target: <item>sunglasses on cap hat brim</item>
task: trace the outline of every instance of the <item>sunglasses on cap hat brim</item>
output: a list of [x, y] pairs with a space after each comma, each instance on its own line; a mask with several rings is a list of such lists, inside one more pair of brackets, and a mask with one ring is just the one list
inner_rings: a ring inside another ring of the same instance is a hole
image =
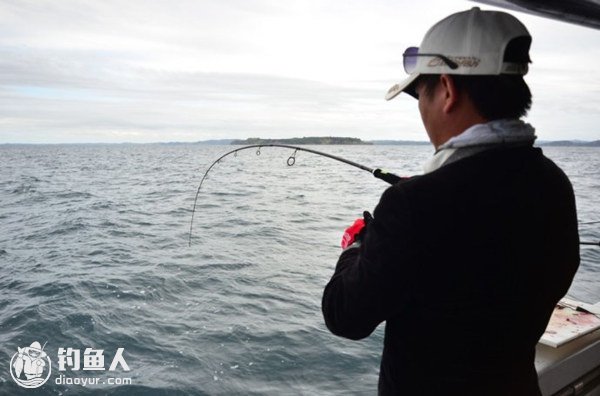
[[408, 47], [403, 54], [403, 63], [404, 69], [407, 74], [412, 74], [416, 69], [417, 63], [419, 57], [434, 57], [438, 58], [444, 62], [449, 68], [454, 70], [458, 68], [458, 64], [446, 56], [442, 54], [436, 53], [419, 53], [419, 47]]

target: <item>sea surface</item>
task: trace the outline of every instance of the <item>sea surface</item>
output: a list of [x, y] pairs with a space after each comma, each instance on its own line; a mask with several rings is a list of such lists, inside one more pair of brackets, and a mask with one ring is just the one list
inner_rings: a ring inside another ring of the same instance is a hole
[[[383, 336], [382, 325], [366, 340], [355, 342], [332, 336], [324, 326], [320, 305], [322, 291], [331, 274], [340, 251], [339, 244], [343, 230], [366, 210], [372, 210], [387, 185], [364, 171], [307, 152], [297, 152], [294, 167], [285, 164], [293, 150], [273, 148], [247, 150], [226, 158], [212, 169], [199, 194], [190, 247], [188, 235], [196, 188], [209, 165], [232, 146], [170, 145], [6, 145], [0, 147], [0, 395], [56, 395], [103, 394], [140, 395], [352, 395], [375, 394]], [[548, 147], [543, 151], [563, 168], [572, 181], [576, 192], [582, 240], [600, 241], [600, 213], [600, 148]], [[311, 147], [373, 167], [381, 167], [405, 176], [421, 173], [421, 164], [433, 154], [429, 146], [317, 146]], [[20, 389], [10, 376], [10, 362], [18, 347], [26, 347], [37, 340], [51, 360], [53, 370], [48, 382], [35, 390]], [[600, 247], [582, 247], [580, 269], [569, 295], [585, 302], [600, 302]], [[66, 378], [100, 378], [99, 386], [64, 384]], [[104, 362], [84, 360], [86, 347], [103, 351]], [[119, 348], [123, 348], [122, 356], [129, 370], [120, 363], [108, 370]], [[106, 384], [111, 379], [132, 382], [121, 386]], [[58, 370], [59, 348], [63, 348], [63, 370]], [[75, 370], [76, 352], [80, 352], [80, 368]], [[82, 370], [86, 367], [106, 370]]]

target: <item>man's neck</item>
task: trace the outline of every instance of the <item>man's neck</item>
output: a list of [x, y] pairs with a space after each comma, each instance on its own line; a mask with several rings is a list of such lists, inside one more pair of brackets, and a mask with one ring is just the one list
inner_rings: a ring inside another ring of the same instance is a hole
[[490, 121], [478, 115], [469, 114], [468, 116], [460, 117], [455, 117], [452, 124], [447, 126], [443, 131], [436, 136], [438, 138], [432, 142], [436, 150], [442, 145], [452, 138], [461, 134], [466, 130], [477, 124], [484, 124]]

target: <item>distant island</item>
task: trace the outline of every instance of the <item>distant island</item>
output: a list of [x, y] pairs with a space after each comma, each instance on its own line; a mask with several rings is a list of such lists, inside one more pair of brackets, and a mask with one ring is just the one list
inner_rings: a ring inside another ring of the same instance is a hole
[[344, 137], [334, 137], [330, 136], [328, 137], [307, 137], [297, 138], [275, 139], [250, 138], [242, 140], [232, 140], [230, 144], [235, 145], [278, 144], [301, 145], [371, 145], [374, 143], [364, 141], [358, 138]]
[[[431, 142], [425, 141], [395, 140], [363, 140], [358, 138], [344, 137], [303, 137], [301, 138], [279, 138], [267, 139], [259, 138], [237, 139], [225, 139], [198, 141], [192, 144], [213, 145], [243, 145], [266, 144], [310, 145], [391, 145], [414, 146], [431, 146]], [[539, 140], [535, 142], [535, 146], [542, 147], [600, 147], [600, 140], [589, 141], [573, 140], [551, 141]], [[186, 142], [177, 143], [173, 142], [169, 144], [191, 144]], [[170, 143], [161, 143], [165, 145]]]
[[567, 140], [561, 141], [540, 141], [536, 142], [536, 146], [546, 146], [567, 147], [600, 147], [600, 140], [591, 141]]
[[372, 140], [374, 141], [370, 141], [375, 145], [399, 145], [420, 146], [431, 146], [431, 143], [428, 141], [420, 141], [400, 140]]

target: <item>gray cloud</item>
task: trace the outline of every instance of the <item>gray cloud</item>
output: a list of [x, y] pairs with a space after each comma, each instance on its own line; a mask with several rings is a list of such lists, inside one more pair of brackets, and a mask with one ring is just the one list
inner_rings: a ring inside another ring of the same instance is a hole
[[[383, 99], [386, 89], [402, 78], [401, 57], [403, 47], [417, 43], [429, 24], [452, 11], [473, 6], [468, 1], [450, 5], [440, 0], [433, 6], [410, 6], [379, 0], [367, 5], [357, 1], [334, 4], [308, 0], [285, 2], [271, 0], [197, 1], [117, 1], [1, 1], [0, 20], [0, 142], [21, 142], [162, 141], [254, 136], [273, 137], [320, 135], [355, 136], [363, 138], [426, 139], [415, 103], [410, 97], [386, 103]], [[536, 55], [529, 80], [536, 97], [530, 119], [547, 138], [568, 138], [567, 125], [576, 126], [576, 138], [597, 138], [598, 80], [572, 59], [599, 59], [597, 32], [575, 27], [564, 29], [572, 42], [552, 30], [557, 23], [524, 17], [534, 36]], [[559, 52], [543, 38], [550, 37], [565, 45]]]

